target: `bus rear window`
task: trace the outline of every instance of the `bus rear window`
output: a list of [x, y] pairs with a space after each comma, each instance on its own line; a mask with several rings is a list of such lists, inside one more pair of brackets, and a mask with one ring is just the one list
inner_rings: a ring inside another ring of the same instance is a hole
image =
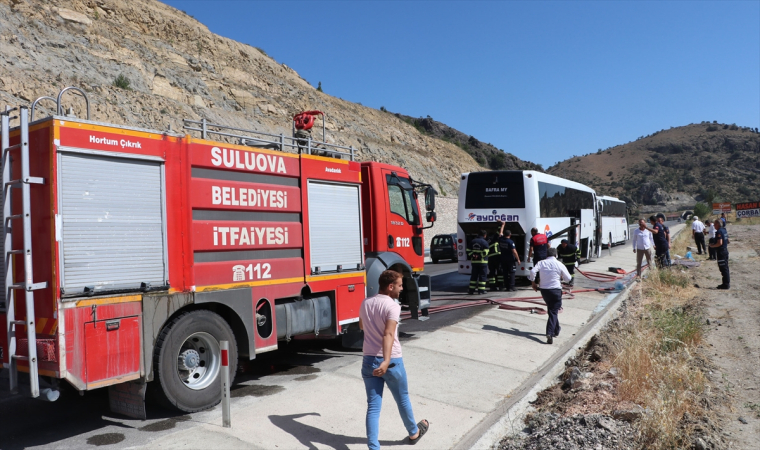
[[523, 173], [521, 171], [495, 171], [491, 172], [484, 172], [472, 173], [468, 176], [465, 203], [465, 209], [493, 209], [516, 208], [525, 208]]

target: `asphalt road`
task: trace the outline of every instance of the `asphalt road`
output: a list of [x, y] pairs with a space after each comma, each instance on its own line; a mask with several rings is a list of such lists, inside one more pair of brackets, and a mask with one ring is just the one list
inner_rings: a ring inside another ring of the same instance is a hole
[[[109, 411], [107, 389], [101, 389], [87, 392], [82, 396], [65, 382], [61, 382], [61, 398], [52, 404], [29, 398], [28, 394], [11, 396], [8, 391], [7, 370], [0, 374], [0, 449], [41, 448], [88, 448], [92, 446], [105, 446], [109, 448], [150, 447], [153, 440], [172, 437], [171, 432], [179, 430], [191, 430], [208, 422], [218, 410], [187, 415], [173, 411], [164, 410], [151, 402], [148, 407], [148, 420], [143, 421], [124, 418]], [[302, 341], [293, 340], [277, 351], [259, 355], [256, 360], [242, 364], [233, 384], [232, 391], [233, 402], [244, 405], [258, 397], [263, 397], [285, 392], [294, 392], [305, 382], [315, 383], [313, 388], [320, 389], [318, 375], [334, 374], [357, 361], [362, 353], [344, 349], [336, 340]], [[465, 296], [470, 276], [456, 273], [456, 263], [442, 264], [427, 264], [424, 270], [432, 276], [433, 294], [436, 306], [453, 302], [455, 298]], [[432, 315], [425, 321], [405, 320], [400, 327], [401, 342], [412, 341], [442, 328], [465, 321], [492, 307], [484, 306], [456, 310]], [[298, 431], [285, 428], [302, 426], [297, 421], [289, 419], [277, 426], [294, 435]], [[577, 287], [595, 287], [592, 281], [580, 279], [576, 282]], [[28, 384], [21, 387], [28, 392]], [[204, 447], [203, 442], [198, 442], [199, 447]], [[608, 254], [605, 249], [602, 259]], [[616, 247], [613, 252], [622, 251]]]

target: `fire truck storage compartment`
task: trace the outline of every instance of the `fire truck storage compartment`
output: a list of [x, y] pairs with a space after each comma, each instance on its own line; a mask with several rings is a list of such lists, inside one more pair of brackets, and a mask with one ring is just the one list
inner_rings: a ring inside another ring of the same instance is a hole
[[310, 243], [311, 273], [316, 274], [329, 272], [354, 271], [362, 269], [363, 261], [363, 253], [361, 229], [360, 191], [358, 185], [347, 185], [313, 181], [308, 182], [308, 206]]
[[59, 148], [59, 196], [60, 216], [57, 221], [58, 238], [61, 242], [61, 276], [62, 294], [67, 297], [118, 291], [141, 290], [165, 286], [167, 282], [164, 183], [163, 163], [157, 158], [151, 159], [104, 156], [100, 154], [82, 153], [76, 149]]
[[117, 377], [128, 379], [140, 377], [140, 317], [127, 317], [85, 323], [84, 329], [86, 352], [86, 378], [88, 384]]
[[325, 295], [319, 297], [293, 301], [287, 303], [277, 304], [275, 308], [276, 314], [277, 335], [278, 339], [289, 339], [290, 337], [305, 334], [317, 334], [332, 327], [334, 314], [331, 299]]

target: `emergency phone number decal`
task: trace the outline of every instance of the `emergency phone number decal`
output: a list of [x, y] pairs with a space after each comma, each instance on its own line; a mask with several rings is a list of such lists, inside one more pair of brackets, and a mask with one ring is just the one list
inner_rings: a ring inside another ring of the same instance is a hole
[[196, 286], [222, 285], [234, 283], [259, 282], [269, 282], [282, 279], [300, 278], [304, 276], [304, 263], [302, 258], [276, 258], [274, 259], [198, 263], [194, 265], [194, 276]]

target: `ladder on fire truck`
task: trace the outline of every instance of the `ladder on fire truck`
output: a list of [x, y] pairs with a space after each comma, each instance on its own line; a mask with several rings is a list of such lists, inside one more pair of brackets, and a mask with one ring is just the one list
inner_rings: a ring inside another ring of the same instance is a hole
[[[31, 210], [30, 184], [44, 184], [44, 178], [30, 176], [29, 119], [28, 107], [19, 108], [20, 128], [20, 142], [14, 146], [9, 145], [10, 113], [17, 108], [6, 108], [6, 111], [0, 113], [2, 139], [1, 146], [2, 151], [3, 213], [3, 228], [5, 283], [5, 293], [4, 298], [7, 321], [10, 391], [18, 392], [18, 382], [17, 361], [28, 361], [31, 395], [34, 399], [40, 395], [38, 367], [34, 296], [34, 291], [48, 287], [46, 282], [34, 283], [32, 265]], [[25, 327], [28, 347], [28, 354], [24, 356], [16, 354], [16, 330], [21, 326]], [[15, 301], [18, 297], [9, 293], [23, 291], [25, 296], [25, 320], [16, 320]], [[16, 258], [11, 255], [23, 255], [24, 267], [24, 282], [14, 283], [14, 267]], [[21, 189], [22, 206], [20, 214], [11, 215], [11, 193], [13, 189]], [[19, 150], [20, 158], [20, 179], [11, 179], [11, 151]], [[13, 249], [13, 231], [21, 229], [23, 236], [23, 249]]]

